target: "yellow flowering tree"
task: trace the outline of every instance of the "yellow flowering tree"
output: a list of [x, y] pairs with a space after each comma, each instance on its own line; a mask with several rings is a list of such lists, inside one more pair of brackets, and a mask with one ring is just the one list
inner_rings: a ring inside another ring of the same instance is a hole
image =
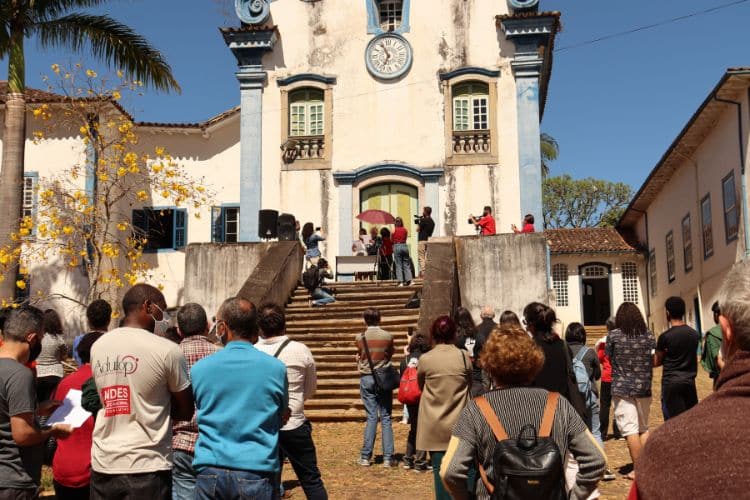
[[[0, 266], [20, 265], [21, 276], [16, 285], [22, 290], [27, 287], [28, 271], [32, 266], [55, 262], [64, 267], [66, 272], [83, 274], [89, 284], [83, 297], [64, 297], [85, 304], [97, 298], [117, 299], [121, 288], [152, 277], [151, 266], [143, 256], [148, 243], [146, 235], [133, 226], [132, 211], [145, 205], [166, 205], [191, 208], [199, 218], [199, 209], [212, 201], [203, 179], [194, 178], [162, 147], [142, 146], [135, 123], [119, 103], [123, 96], [137, 96], [142, 82], [126, 80], [120, 71], [112, 82], [78, 65], [70, 69], [52, 65], [53, 77], [45, 77], [51, 91], [61, 96], [59, 101], [39, 105], [32, 110], [38, 126], [33, 133], [35, 142], [43, 143], [50, 134], [65, 130], [81, 139], [81, 162], [39, 181], [36, 194], [38, 206], [35, 217], [24, 217], [18, 234], [11, 234], [13, 242], [21, 242], [20, 248], [0, 248]], [[48, 297], [46, 290], [37, 290], [33, 299]], [[11, 298], [4, 298], [3, 305], [11, 304]]]

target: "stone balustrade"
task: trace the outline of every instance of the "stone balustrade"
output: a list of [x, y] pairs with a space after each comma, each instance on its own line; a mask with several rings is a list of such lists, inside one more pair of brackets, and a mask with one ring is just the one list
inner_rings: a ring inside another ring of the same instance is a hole
[[317, 136], [293, 136], [288, 139], [296, 143], [294, 147], [287, 149], [284, 153], [284, 160], [288, 163], [298, 160], [313, 160], [325, 158], [325, 136], [321, 135]]
[[454, 131], [452, 136], [453, 144], [453, 152], [458, 155], [489, 154], [491, 151], [491, 138], [489, 130], [475, 130], [471, 131]]

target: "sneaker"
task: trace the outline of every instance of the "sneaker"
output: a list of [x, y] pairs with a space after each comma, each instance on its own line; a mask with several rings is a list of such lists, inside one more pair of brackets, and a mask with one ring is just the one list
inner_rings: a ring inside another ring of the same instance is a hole
[[428, 472], [432, 470], [432, 467], [428, 465], [424, 464], [418, 464], [413, 466], [413, 471], [417, 473], [424, 473]]
[[607, 468], [603, 476], [603, 480], [606, 481], [611, 481], [616, 479], [616, 477], [614, 473], [608, 468]]
[[397, 287], [402, 287], [406, 285], [402, 282], [401, 282], [399, 283], [398, 283]]
[[392, 460], [388, 459], [384, 459], [382, 466], [385, 468], [390, 468], [396, 465]]
[[364, 467], [368, 467], [372, 465], [371, 464], [369, 460], [364, 458], [360, 458], [359, 460], [358, 458], [357, 464]]
[[402, 467], [404, 469], [410, 469], [414, 468], [414, 466], [412, 462], [407, 460], [404, 460]]

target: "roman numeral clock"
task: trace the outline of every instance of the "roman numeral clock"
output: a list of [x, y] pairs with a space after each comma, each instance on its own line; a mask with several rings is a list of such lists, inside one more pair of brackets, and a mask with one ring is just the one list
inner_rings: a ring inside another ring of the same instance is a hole
[[368, 71], [376, 78], [386, 80], [391, 80], [396, 79], [404, 75], [411, 67], [413, 58], [412, 49], [409, 43], [404, 37], [399, 34], [390, 32], [386, 32], [374, 37], [368, 44], [365, 51], [365, 60]]

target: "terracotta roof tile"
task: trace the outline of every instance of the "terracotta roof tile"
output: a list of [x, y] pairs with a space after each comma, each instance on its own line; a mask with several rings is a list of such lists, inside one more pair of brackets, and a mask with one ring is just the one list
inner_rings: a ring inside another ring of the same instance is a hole
[[[45, 102], [59, 100], [64, 96], [41, 90], [32, 88], [26, 88], [25, 93], [27, 102]], [[8, 84], [7, 80], [0, 80], [0, 104], [4, 104], [6, 99], [5, 100], [8, 90]]]
[[638, 253], [639, 249], [632, 234], [612, 228], [570, 228], [568, 229], [558, 229], [546, 230], [544, 233], [547, 238], [552, 254], [612, 253]]

